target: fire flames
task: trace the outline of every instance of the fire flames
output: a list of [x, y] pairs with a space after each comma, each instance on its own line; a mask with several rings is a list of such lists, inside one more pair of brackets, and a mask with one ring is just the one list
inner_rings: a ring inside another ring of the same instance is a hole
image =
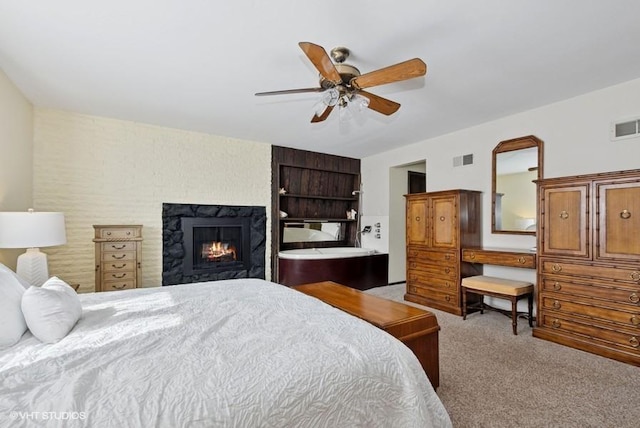
[[229, 261], [236, 260], [236, 249], [234, 246], [227, 243], [219, 242], [213, 242], [204, 244], [203, 245], [202, 258], [212, 261]]

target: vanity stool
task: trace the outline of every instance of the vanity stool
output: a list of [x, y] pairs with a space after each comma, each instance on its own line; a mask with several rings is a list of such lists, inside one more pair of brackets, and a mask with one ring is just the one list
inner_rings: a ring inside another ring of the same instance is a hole
[[[512, 307], [511, 315], [512, 319], [513, 334], [517, 336], [517, 302], [522, 299], [528, 298], [528, 314], [529, 326], [533, 327], [532, 321], [533, 315], [533, 284], [528, 282], [487, 276], [472, 276], [462, 279], [461, 283], [462, 301], [462, 310], [463, 320], [466, 320], [467, 310], [467, 292], [483, 296], [487, 296], [509, 300], [511, 301]], [[479, 307], [482, 315], [484, 308], [483, 300], [480, 298]]]

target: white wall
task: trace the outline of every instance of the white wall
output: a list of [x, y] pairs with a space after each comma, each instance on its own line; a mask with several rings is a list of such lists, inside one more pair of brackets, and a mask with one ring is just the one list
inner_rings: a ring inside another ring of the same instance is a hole
[[[143, 286], [156, 286], [161, 284], [162, 260], [162, 233], [161, 210], [163, 202], [180, 203], [264, 206], [269, 214], [271, 202], [270, 145], [113, 119], [83, 115], [61, 111], [36, 108], [34, 128], [34, 204], [36, 209], [65, 212], [68, 244], [48, 249], [50, 273], [61, 277], [68, 282], [80, 283], [80, 291], [94, 291], [94, 224], [143, 224]], [[270, 253], [266, 253], [267, 280], [270, 278]], [[267, 220], [267, 249], [270, 248], [270, 226]]]
[[[528, 236], [491, 234], [491, 152], [500, 141], [533, 134], [544, 141], [544, 177], [552, 177], [640, 168], [640, 138], [611, 142], [609, 138], [609, 127], [613, 120], [640, 114], [640, 79], [638, 79], [568, 100], [510, 116], [494, 121], [362, 159], [362, 179], [365, 189], [376, 189], [376, 198], [364, 198], [363, 213], [381, 218], [389, 217], [389, 172], [392, 167], [426, 159], [427, 165], [427, 191], [434, 191], [461, 188], [483, 191], [483, 243], [486, 246], [520, 248], [529, 248], [535, 246], [535, 238]], [[475, 164], [454, 168], [452, 157], [473, 152]], [[533, 280], [533, 272], [522, 269], [511, 269], [510, 278]], [[485, 273], [489, 274], [506, 269], [486, 266]]]
[[[0, 69], [0, 211], [25, 211], [32, 206], [33, 146], [33, 108], [31, 104]], [[25, 250], [0, 250], [0, 262], [15, 270], [16, 258]]]

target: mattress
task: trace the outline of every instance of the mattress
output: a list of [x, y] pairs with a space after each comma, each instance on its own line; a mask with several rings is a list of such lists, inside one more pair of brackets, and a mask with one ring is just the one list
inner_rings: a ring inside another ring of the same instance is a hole
[[450, 419], [413, 353], [400, 342], [385, 332], [313, 298], [278, 284], [256, 279], [241, 279], [80, 295], [84, 313], [72, 331], [57, 344], [43, 344], [27, 332], [15, 346], [0, 351], [0, 426], [106, 427], [451, 427]]

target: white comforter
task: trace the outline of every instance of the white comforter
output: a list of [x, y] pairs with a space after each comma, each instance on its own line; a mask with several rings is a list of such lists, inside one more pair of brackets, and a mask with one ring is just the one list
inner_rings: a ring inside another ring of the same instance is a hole
[[84, 315], [69, 335], [56, 344], [42, 344], [27, 331], [19, 343], [9, 349], [0, 350], [0, 426], [185, 427], [438, 427], [451, 425], [449, 418], [417, 360], [409, 349], [385, 332], [312, 298], [283, 286], [260, 280], [249, 279], [190, 284], [167, 287], [81, 295]]

